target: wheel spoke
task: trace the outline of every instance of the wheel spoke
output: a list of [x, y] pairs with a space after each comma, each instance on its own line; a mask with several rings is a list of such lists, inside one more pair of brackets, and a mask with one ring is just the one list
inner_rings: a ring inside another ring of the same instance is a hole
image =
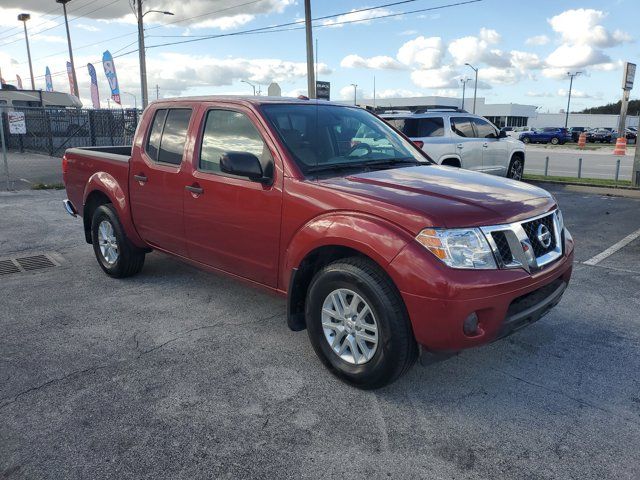
[[350, 335], [347, 339], [348, 345], [353, 357], [355, 363], [358, 364], [362, 362], [360, 360], [362, 356], [359, 351], [358, 346], [354, 337]]
[[323, 313], [336, 320], [341, 321], [342, 321], [342, 317], [338, 312], [331, 310], [327, 308], [323, 308]]

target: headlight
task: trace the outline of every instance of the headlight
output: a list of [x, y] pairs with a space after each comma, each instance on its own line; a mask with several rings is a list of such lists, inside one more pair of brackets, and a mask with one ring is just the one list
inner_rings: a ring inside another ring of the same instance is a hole
[[564, 221], [562, 213], [560, 209], [558, 208], [556, 211], [560, 233], [561, 232], [564, 230]]
[[444, 229], [428, 228], [421, 231], [415, 239], [449, 267], [461, 269], [496, 269], [497, 267], [492, 250], [482, 232], [477, 228], [465, 229]]

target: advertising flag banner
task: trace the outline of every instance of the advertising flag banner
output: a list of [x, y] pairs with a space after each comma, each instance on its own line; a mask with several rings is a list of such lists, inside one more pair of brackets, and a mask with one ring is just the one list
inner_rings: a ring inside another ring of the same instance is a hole
[[99, 94], [97, 80], [96, 71], [94, 67], [91, 63], [87, 64], [88, 71], [90, 78], [90, 87], [92, 103], [94, 109], [99, 109], [100, 105]]
[[16, 75], [17, 85], [20, 90], [24, 89], [23, 88], [22, 80], [20, 76], [18, 75]]
[[111, 54], [108, 50], [103, 53], [103, 65], [104, 69], [111, 91], [111, 97], [116, 103], [121, 104], [120, 94], [116, 71], [113, 59]]
[[74, 95], [75, 89], [73, 78], [73, 70], [72, 65], [68, 60], [66, 64], [71, 94]]
[[45, 71], [46, 91], [51, 92], [53, 91], [53, 87], [51, 73], [49, 67], [47, 66]]

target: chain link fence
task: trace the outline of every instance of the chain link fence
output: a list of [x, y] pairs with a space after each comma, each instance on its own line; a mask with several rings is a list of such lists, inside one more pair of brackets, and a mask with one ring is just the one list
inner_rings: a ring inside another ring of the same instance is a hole
[[[44, 154], [61, 158], [67, 148], [91, 146], [109, 146], [113, 145], [122, 146], [132, 144], [141, 111], [133, 109], [102, 109], [98, 110], [90, 109], [74, 109], [27, 107], [20, 107], [0, 105], [0, 111], [3, 116], [4, 133], [8, 149], [21, 152], [25, 151]], [[25, 133], [11, 133], [9, 119], [13, 112], [23, 112], [26, 129]]]

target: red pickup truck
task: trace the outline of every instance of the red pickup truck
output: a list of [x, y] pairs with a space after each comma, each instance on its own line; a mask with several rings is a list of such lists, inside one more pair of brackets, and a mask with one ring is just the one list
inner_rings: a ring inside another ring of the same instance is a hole
[[395, 380], [411, 366], [421, 350], [446, 354], [493, 341], [535, 321], [558, 303], [571, 277], [574, 245], [555, 199], [548, 192], [525, 183], [434, 164], [424, 152], [375, 115], [359, 108], [303, 99], [206, 97], [165, 100], [153, 103], [143, 113], [132, 147], [71, 148], [61, 161], [68, 198], [64, 206], [70, 214], [82, 216], [86, 241], [92, 245], [100, 267], [109, 275], [121, 278], [139, 273], [150, 250], [168, 253], [196, 265], [224, 273], [287, 296], [287, 322], [292, 330], [307, 329], [311, 343], [322, 362], [340, 378], [362, 388], [376, 388]]

